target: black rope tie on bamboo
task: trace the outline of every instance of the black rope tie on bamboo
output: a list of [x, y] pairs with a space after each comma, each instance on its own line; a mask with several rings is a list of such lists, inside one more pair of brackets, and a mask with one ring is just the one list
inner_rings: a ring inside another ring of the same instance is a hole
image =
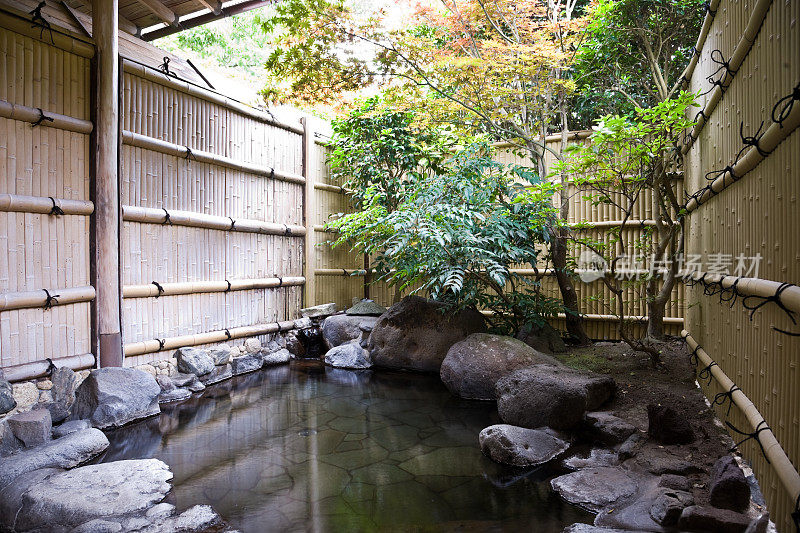
[[185, 158], [187, 161], [191, 161], [193, 159], [197, 160], [196, 159], [193, 153], [193, 152], [189, 146], [185, 146], [186, 153]]
[[271, 167], [270, 169], [270, 173], [268, 179], [273, 179], [275, 175], [275, 169]]
[[716, 16], [717, 12], [717, 10], [712, 10], [710, 1], [709, 1], [705, 3], [704, 8], [705, 12], [709, 13], [712, 18]]
[[699, 357], [697, 353], [701, 346], [697, 345], [691, 352], [689, 355], [689, 360], [690, 364], [694, 367], [697, 367], [699, 364]]
[[45, 121], [50, 122], [54, 122], [54, 119], [52, 117], [46, 116], [42, 108], [36, 108], [39, 113], [39, 117], [36, 121], [32, 123], [31, 127], [34, 128], [40, 125]]
[[163, 57], [163, 63], [157, 68], [160, 70], [166, 75], [169, 76], [174, 76], [174, 75], [170, 70], [169, 66], [170, 60], [170, 58], [166, 56]]
[[151, 284], [155, 286], [157, 289], [157, 293], [155, 297], [155, 298], [159, 298], [165, 291], [162, 285], [155, 281], [152, 281]]
[[276, 276], [279, 282], [277, 288], [281, 288], [283, 285], [283, 278], [281, 277]]
[[46, 358], [45, 360], [48, 364], [47, 370], [45, 371], [45, 375], [49, 377], [51, 377], [57, 368], [51, 358]]
[[48, 197], [51, 201], [52, 202], [52, 206], [48, 214], [54, 216], [56, 216], [65, 215], [64, 211], [56, 204], [56, 200], [52, 197]]
[[[774, 295], [767, 297], [749, 295], [742, 297], [742, 304], [750, 313], [749, 317], [751, 322], [756, 311], [768, 303], [775, 303], [786, 315], [791, 321], [793, 325], [797, 326], [797, 321], [795, 317], [795, 312], [787, 308], [781, 299], [782, 293], [787, 289], [796, 285], [789, 283], [781, 283]], [[800, 333], [791, 332], [772, 326], [772, 329], [780, 333], [792, 336], [800, 336]], [[748, 302], [754, 300], [763, 300], [753, 306]]]
[[230, 219], [231, 223], [229, 230], [230, 231], [234, 231], [235, 229], [235, 220], [231, 217], [227, 217]]
[[743, 126], [744, 122], [741, 122], [739, 132], [741, 140], [744, 145], [737, 155], [735, 159], [737, 163], [745, 151], [750, 147], [755, 147], [758, 153], [763, 157], [767, 157], [771, 152], [764, 151], [760, 146], [760, 141], [766, 132], [762, 133], [762, 129], [764, 125], [764, 121], [762, 121], [756, 133], [752, 136], [745, 136], [743, 133]]
[[230, 329], [225, 329], [224, 332], [226, 336], [227, 340], [231, 340], [232, 338], [232, 336], [229, 330]]
[[710, 385], [713, 379], [713, 375], [711, 372], [712, 367], [718, 366], [716, 362], [712, 361], [711, 363], [702, 369], [698, 373], [698, 379], [703, 380], [707, 380], [706, 385]]
[[153, 340], [155, 340], [159, 343], [159, 347], [158, 351], [162, 351], [164, 349], [165, 345], [165, 339], [161, 339], [157, 338]]
[[42, 0], [33, 10], [28, 13], [31, 15], [32, 28], [39, 27], [41, 28], [40, 33], [40, 39], [42, 39], [44, 31], [48, 31], [52, 45], [55, 44], [51, 25], [42, 15], [41, 11], [46, 5], [46, 1]]
[[716, 405], [723, 406], [727, 400], [728, 404], [728, 408], [725, 416], [728, 417], [731, 409], [733, 405], [732, 394], [736, 391], [742, 391], [736, 384], [733, 384], [728, 391], [717, 393], [714, 397], [712, 402], [712, 406]]
[[734, 445], [734, 447], [729, 451], [733, 451], [738, 447], [745, 442], [751, 439], [755, 440], [761, 450], [761, 452], [768, 464], [771, 464], [769, 458], [767, 458], [763, 445], [760, 439], [760, 433], [763, 431], [772, 431], [770, 427], [767, 425], [765, 420], [761, 420], [753, 432], [745, 432], [735, 427], [731, 422], [727, 421], [725, 422], [726, 426], [735, 432], [746, 437]]
[[778, 123], [781, 128], [783, 127], [783, 122], [787, 119], [791, 112], [795, 101], [800, 101], [800, 82], [793, 89], [792, 93], [780, 99], [775, 105], [772, 110], [772, 120], [777, 123]]
[[52, 294], [46, 289], [41, 289], [46, 293], [46, 298], [44, 306], [44, 310], [50, 309], [56, 305], [58, 305], [58, 298], [61, 295], [56, 294]]
[[343, 268], [342, 267], [343, 276], [348, 276], [348, 274], [347, 269]]
[[162, 208], [165, 214], [165, 218], [163, 222], [162, 221], [162, 225], [173, 225], [173, 224], [171, 220], [170, 215], [166, 208]]
[[226, 279], [225, 281], [227, 285], [227, 287], [224, 292], [230, 292], [232, 288], [231, 282], [230, 281]]
[[[729, 77], [732, 79], [735, 75], [737, 71], [730, 68], [730, 64], [729, 60], [726, 60], [719, 49], [715, 49], [711, 51], [710, 56], [711, 61], [719, 65], [717, 69], [706, 78], [708, 82], [712, 84], [712, 89], [718, 86], [724, 92], [726, 89], [726, 83]], [[724, 71], [719, 77], [718, 79], [713, 79], [719, 72]]]

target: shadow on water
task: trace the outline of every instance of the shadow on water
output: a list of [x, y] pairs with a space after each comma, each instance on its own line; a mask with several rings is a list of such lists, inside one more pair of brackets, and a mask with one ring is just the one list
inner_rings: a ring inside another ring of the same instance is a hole
[[155, 457], [169, 464], [174, 474], [171, 500], [180, 510], [198, 503], [210, 504], [237, 529], [249, 532], [297, 530], [335, 531], [368, 530], [480, 531], [525, 529], [541, 532], [559, 532], [567, 524], [592, 521], [590, 515], [562, 502], [549, 488], [549, 470], [519, 471], [503, 467], [482, 456], [476, 438], [481, 429], [498, 421], [494, 403], [465, 401], [451, 396], [435, 376], [391, 372], [351, 371], [330, 368], [311, 360], [299, 360], [286, 365], [238, 377], [208, 388], [202, 396], [177, 405], [162, 405], [162, 415], [109, 433], [111, 445], [102, 461]]

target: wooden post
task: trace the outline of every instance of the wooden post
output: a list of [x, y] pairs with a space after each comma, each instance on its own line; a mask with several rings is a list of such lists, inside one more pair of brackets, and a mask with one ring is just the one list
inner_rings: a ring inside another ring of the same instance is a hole
[[315, 305], [315, 244], [316, 244], [314, 227], [315, 207], [315, 192], [314, 185], [317, 170], [315, 156], [315, 136], [311, 117], [306, 116], [301, 119], [303, 127], [303, 172], [305, 179], [304, 202], [304, 222], [306, 229], [304, 247], [304, 274], [305, 280], [303, 306], [308, 307]]
[[119, 106], [118, 19], [118, 0], [93, 0], [93, 28], [96, 47], [95, 72], [96, 87], [94, 116], [95, 124], [95, 147], [93, 188], [95, 201], [94, 234], [95, 245], [93, 250], [94, 274], [93, 282], [96, 290], [95, 313], [97, 353], [101, 367], [122, 366], [123, 358], [121, 335], [121, 300], [119, 251], [120, 229], [119, 191], [118, 182], [119, 128]]

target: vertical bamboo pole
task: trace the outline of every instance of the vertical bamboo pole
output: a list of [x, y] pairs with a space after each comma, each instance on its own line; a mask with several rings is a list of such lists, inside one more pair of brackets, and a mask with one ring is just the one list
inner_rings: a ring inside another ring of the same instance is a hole
[[314, 214], [315, 198], [314, 183], [317, 171], [314, 153], [315, 144], [312, 118], [307, 116], [300, 119], [304, 129], [303, 136], [303, 174], [305, 178], [305, 184], [303, 208], [304, 223], [306, 230], [304, 240], [304, 274], [305, 278], [304, 293], [304, 307], [314, 306], [315, 290], [315, 249]]
[[123, 358], [121, 335], [119, 238], [120, 224], [118, 177], [119, 126], [118, 121], [119, 102], [118, 53], [118, 0], [93, 0], [93, 26], [95, 30], [96, 56], [95, 159], [94, 186], [95, 200], [94, 233], [95, 237], [94, 262], [96, 297], [95, 301], [97, 349], [101, 366], [122, 366]]

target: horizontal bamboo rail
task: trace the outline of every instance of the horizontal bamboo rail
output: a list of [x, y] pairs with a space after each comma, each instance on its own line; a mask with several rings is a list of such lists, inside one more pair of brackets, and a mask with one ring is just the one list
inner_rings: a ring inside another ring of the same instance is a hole
[[93, 125], [91, 121], [76, 118], [48, 111], [12, 103], [4, 100], [0, 100], [0, 117], [36, 124], [46, 127], [54, 128], [77, 133], [87, 134], [91, 133], [93, 129]]
[[333, 268], [319, 268], [314, 270], [314, 275], [319, 276], [365, 276], [367, 271], [363, 269]]
[[703, 191], [699, 196], [691, 198], [686, 205], [687, 212], [692, 212], [713, 196], [730, 186], [756, 167], [763, 160], [800, 125], [800, 104], [792, 106], [791, 111], [781, 123], [773, 122], [760, 139], [758, 146], [752, 146], [732, 167], [724, 169]]
[[707, 5], [707, 9], [701, 30], [694, 48], [694, 52], [686, 68], [678, 79], [684, 83], [688, 83], [699, 60], [699, 55], [704, 45], [710, 31], [714, 19], [715, 13], [719, 5], [721, 0], [710, 0]]
[[170, 224], [198, 228], [285, 236], [303, 236], [307, 232], [304, 226], [292, 225], [248, 219], [233, 219], [226, 217], [186, 211], [157, 209], [134, 206], [123, 206], [123, 221], [153, 224]]
[[[581, 314], [581, 317], [586, 320], [593, 321], [618, 321], [620, 316], [608, 314]], [[674, 325], [683, 325], [684, 319], [680, 317], [664, 317], [663, 320], [665, 324]], [[626, 322], [636, 321], [637, 322], [645, 322], [648, 320], [648, 316], [626, 316], [625, 318]], [[486, 316], [493, 316], [498, 314], [490, 310], [480, 310], [481, 313]], [[558, 313], [556, 316], [561, 319], [567, 318], [565, 313]]]
[[772, 298], [780, 291], [780, 302], [786, 309], [795, 313], [800, 313], [800, 287], [793, 285], [787, 285], [781, 282], [772, 281], [758, 278], [748, 278], [699, 272], [693, 272], [690, 277], [693, 280], [706, 282], [721, 285], [721, 289], [730, 289], [735, 287], [737, 292], [742, 295], [767, 299]]
[[[78, 287], [58, 289], [47, 289], [46, 293], [44, 289], [30, 291], [12, 292], [0, 294], [0, 311], [5, 311], [17, 309], [51, 307], [92, 301], [95, 297], [95, 289], [89, 285], [82, 287]], [[49, 293], [52, 298], [47, 298]]]
[[686, 341], [691, 351], [696, 354], [698, 359], [711, 373], [723, 390], [730, 391], [730, 401], [741, 410], [754, 431], [760, 430], [758, 437], [765, 456], [792, 498], [794, 500], [800, 496], [800, 476], [771, 430], [761, 430], [761, 424], [766, 424], [765, 420], [751, 400], [738, 387], [734, 388], [735, 384], [724, 372], [713, 360], [710, 356], [691, 335], [687, 330], [682, 330], [681, 335]]
[[640, 227], [647, 226], [656, 226], [656, 220], [609, 220], [607, 221], [592, 221], [576, 223], [570, 223], [566, 225], [571, 228], [582, 229], [606, 228], [621, 227], [632, 227], [636, 226]]
[[[90, 201], [76, 200], [29, 196], [10, 194], [0, 194], [0, 211], [7, 212], [16, 212], [46, 214], [56, 214], [89, 216], [93, 214], [94, 210], [94, 204]], [[61, 211], [58, 213], [54, 213], [54, 204]]]
[[[5, 367], [3, 371], [5, 379], [11, 382], [19, 382], [43, 377], [48, 375], [51, 368], [51, 363], [46, 360]], [[76, 371], [93, 368], [97, 365], [93, 354], [88, 353], [60, 358], [52, 359], [52, 363], [56, 368], [66, 367]]]
[[167, 87], [177, 90], [206, 101], [220, 105], [249, 118], [302, 135], [304, 130], [300, 124], [289, 123], [278, 119], [270, 113], [258, 110], [221, 94], [165, 74], [157, 69], [126, 59], [123, 63], [123, 71]]
[[204, 163], [213, 164], [279, 180], [292, 183], [305, 184], [305, 178], [297, 174], [232, 159], [228, 157], [190, 148], [144, 135], [125, 130], [123, 134], [123, 144], [150, 150], [160, 153]]
[[205, 281], [174, 283], [165, 283], [158, 286], [153, 283], [145, 285], [128, 285], [123, 287], [123, 298], [138, 298], [193, 294], [199, 294], [284, 287], [289, 286], [299, 286], [305, 283], [305, 277], [274, 277], [272, 278], [248, 279], [237, 279], [217, 281]]
[[323, 225], [314, 225], [313, 228], [315, 232], [328, 233], [338, 233], [338, 230], [327, 228]]
[[59, 49], [78, 56], [90, 59], [94, 57], [95, 51], [94, 46], [62, 31], [56, 27], [52, 27], [50, 31], [41, 32], [42, 27], [31, 24], [30, 15], [22, 11], [13, 12], [6, 6], [0, 6], [0, 27], [45, 43]]
[[185, 335], [132, 343], [124, 345], [124, 353], [127, 357], [197, 345], [223, 342], [233, 339], [263, 335], [283, 331], [287, 331], [296, 328], [295, 321], [290, 320], [280, 322], [261, 324], [231, 328], [227, 330], [214, 331], [190, 335]]
[[681, 150], [686, 154], [694, 142], [721, 100], [727, 87], [731, 84], [737, 72], [750, 52], [773, 0], [758, 0], [753, 8], [747, 25], [728, 62], [729, 67], [723, 68], [725, 72], [714, 89], [704, 107], [698, 114], [698, 119], [692, 130], [689, 140], [684, 145]]
[[[594, 132], [591, 130], [579, 130], [567, 132], [567, 140], [579, 140], [587, 138]], [[492, 146], [497, 149], [519, 147], [518, 144], [507, 141], [492, 142]], [[562, 133], [556, 133], [545, 136], [544, 143], [560, 141], [562, 137]], [[541, 137], [538, 141], [541, 142]]]
[[323, 190], [336, 193], [345, 194], [351, 192], [351, 191], [341, 186], [323, 183], [315, 182], [313, 187], [318, 190]]

